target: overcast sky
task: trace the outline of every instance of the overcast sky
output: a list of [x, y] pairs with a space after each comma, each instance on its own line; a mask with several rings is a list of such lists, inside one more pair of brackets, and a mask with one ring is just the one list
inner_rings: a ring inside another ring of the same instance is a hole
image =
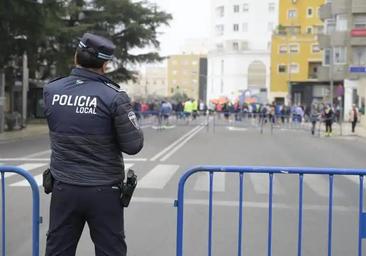
[[186, 39], [195, 38], [207, 38], [209, 35], [209, 29], [210, 15], [209, 4], [210, 0], [148, 0], [151, 2], [155, 2], [164, 10], [172, 14], [174, 19], [170, 22], [170, 27], [166, 27], [163, 29], [164, 33], [160, 38], [161, 43], [161, 54], [165, 55], [177, 53], [180, 53], [180, 50]]

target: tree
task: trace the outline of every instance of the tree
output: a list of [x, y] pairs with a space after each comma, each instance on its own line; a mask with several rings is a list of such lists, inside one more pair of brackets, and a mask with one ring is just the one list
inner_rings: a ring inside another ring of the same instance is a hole
[[[135, 78], [135, 74], [131, 69], [131, 65], [141, 63], [149, 63], [162, 60], [157, 51], [160, 45], [157, 38], [158, 34], [158, 28], [162, 25], [168, 25], [171, 15], [161, 10], [155, 5], [150, 4], [146, 1], [137, 2], [129, 0], [100, 0], [88, 1], [79, 0], [75, 1], [63, 1], [63, 5], [66, 15], [59, 19], [63, 21], [64, 26], [58, 29], [55, 42], [58, 46], [47, 52], [47, 55], [53, 56], [52, 60], [53, 64], [47, 66], [56, 65], [57, 74], [64, 74], [68, 72], [73, 63], [73, 54], [78, 43], [78, 39], [85, 32], [92, 32], [109, 38], [114, 42], [117, 47], [115, 54], [116, 60], [114, 63], [117, 69], [111, 74], [113, 78], [122, 81], [130, 80]], [[147, 53], [132, 53], [132, 49], [142, 49], [144, 48], [154, 49]]]

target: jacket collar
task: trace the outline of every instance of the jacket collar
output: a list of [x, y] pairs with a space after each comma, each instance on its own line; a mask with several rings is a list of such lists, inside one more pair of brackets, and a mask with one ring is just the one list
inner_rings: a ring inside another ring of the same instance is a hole
[[92, 80], [101, 82], [106, 83], [114, 83], [110, 79], [105, 76], [92, 71], [84, 68], [76, 67], [77, 68], [73, 68], [71, 72], [71, 75], [82, 77]]

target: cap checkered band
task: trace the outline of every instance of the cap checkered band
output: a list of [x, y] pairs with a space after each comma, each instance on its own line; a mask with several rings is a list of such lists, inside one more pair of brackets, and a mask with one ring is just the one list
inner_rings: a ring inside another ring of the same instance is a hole
[[110, 55], [104, 54], [99, 52], [97, 56], [98, 58], [108, 60], [112, 60], [113, 56], [114, 55]]
[[78, 46], [81, 48], [86, 48], [87, 46], [81, 41], [80, 41]]

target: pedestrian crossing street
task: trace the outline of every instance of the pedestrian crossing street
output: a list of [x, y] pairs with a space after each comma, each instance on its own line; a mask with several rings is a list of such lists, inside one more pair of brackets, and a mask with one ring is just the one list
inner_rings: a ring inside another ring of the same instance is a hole
[[[140, 172], [138, 174], [139, 177], [137, 189], [140, 190], [146, 189], [159, 190], [164, 190], [169, 184], [177, 189], [179, 178], [183, 173], [185, 168], [179, 165], [171, 164], [157, 164], [144, 174]], [[328, 197], [329, 189], [328, 176], [324, 175], [304, 175], [304, 190], [313, 192], [319, 197]], [[252, 188], [256, 194], [265, 195], [269, 194], [269, 179], [267, 174], [257, 174], [249, 173], [244, 175], [244, 186]], [[233, 185], [237, 186], [238, 182], [234, 181], [233, 174], [214, 173], [213, 191], [219, 193], [227, 192]], [[209, 177], [208, 173], [198, 173], [190, 178], [187, 190], [191, 190], [199, 192], [205, 192], [209, 191]], [[42, 186], [42, 172], [50, 164], [45, 162], [41, 163], [31, 162], [33, 163], [23, 163], [16, 166], [31, 172], [34, 178], [39, 186]], [[273, 181], [274, 195], [284, 195], [294, 193], [294, 191], [289, 191], [287, 182], [276, 174]], [[28, 181], [20, 177], [12, 177], [18, 174], [12, 173], [5, 173], [6, 184], [11, 187], [30, 187]], [[337, 181], [343, 181], [347, 182], [356, 189], [359, 187], [359, 177], [355, 176], [346, 176], [336, 177]], [[335, 185], [334, 190], [335, 196], [345, 196], [345, 192]], [[138, 163], [125, 163], [126, 170], [135, 166]], [[296, 182], [295, 186], [297, 191], [297, 180], [292, 182]], [[144, 170], [138, 165], [138, 170]], [[232, 180], [227, 179], [230, 175]]]

